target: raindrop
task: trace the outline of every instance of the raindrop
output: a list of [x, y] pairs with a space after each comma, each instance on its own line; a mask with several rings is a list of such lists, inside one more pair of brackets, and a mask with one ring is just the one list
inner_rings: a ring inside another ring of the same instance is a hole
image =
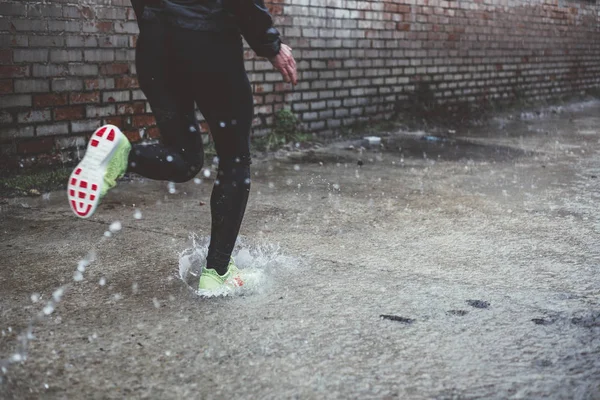
[[135, 166], [136, 168], [136, 164], [133, 160], [130, 164], [130, 166], [134, 168]]
[[122, 294], [118, 293], [117, 293], [113, 295], [114, 300], [117, 301], [121, 300], [123, 298]]
[[168, 162], [172, 162], [173, 161], [173, 157], [170, 155], [169, 154], [166, 158], [166, 159]]
[[196, 133], [197, 131], [196, 127], [195, 126], [191, 126], [190, 125], [189, 130], [192, 133]]
[[49, 193], [45, 193], [45, 195], [44, 193], [42, 197], [43, 199], [44, 200], [50, 200], [50, 198], [51, 194]]
[[218, 155], [217, 157], [216, 155], [213, 159], [212, 163], [214, 164], [212, 165], [218, 165], [220, 160], [219, 159]]
[[156, 309], [160, 308], [160, 303], [158, 299], [157, 298], [153, 298], [153, 301], [152, 299], [155, 308], [158, 308]]
[[198, 185], [201, 184], [202, 184], [202, 179], [198, 178], [194, 178], [194, 183]]
[[113, 234], [109, 231], [105, 231], [104, 234], [105, 237], [111, 237], [112, 235]]
[[133, 214], [134, 219], [138, 220], [142, 219], [142, 214], [140, 210], [138, 209], [137, 208], [134, 212], [134, 216]]
[[170, 194], [175, 194], [176, 192], [175, 183], [173, 182], [169, 182], [168, 185], [168, 190]]
[[76, 271], [73, 277], [74, 281], [82, 281], [83, 279], [83, 275], [80, 271]]
[[250, 178], [246, 178], [244, 181], [244, 182], [246, 185], [250, 185], [251, 181]]
[[340, 185], [336, 183], [337, 184], [333, 184], [333, 188], [336, 190], [339, 190], [340, 189]]
[[100, 286], [104, 286], [106, 284], [106, 280], [103, 276], [101, 279], [100, 277], [99, 284]]
[[296, 164], [295, 166], [294, 164], [294, 169], [295, 171], [299, 171], [300, 170], [300, 166]]
[[209, 178], [211, 174], [211, 171], [208, 169], [204, 169], [203, 174], [206, 178]]
[[165, 354], [167, 357], [170, 356], [171, 356], [171, 351], [166, 351]]
[[31, 300], [33, 303], [37, 303], [40, 299], [40, 295], [37, 293], [33, 293], [31, 296]]
[[221, 128], [222, 128], [226, 127], [226, 123], [223, 121], [222, 120], [219, 124]]
[[132, 285], [132, 292], [135, 294], [137, 294], [139, 290], [139, 286], [137, 282], [134, 282]]
[[23, 360], [22, 354], [16, 353], [11, 356], [11, 361], [14, 362], [19, 362]]
[[292, 179], [288, 178], [286, 181], [286, 183], [287, 185], [291, 185], [293, 183]]
[[237, 120], [233, 119], [231, 122], [231, 124], [235, 126], [236, 124], [237, 126]]
[[115, 233], [121, 230], [122, 228], [122, 224], [119, 222], [121, 221], [116, 221], [110, 224], [109, 229], [112, 233]]
[[220, 186], [220, 180], [216, 179], [218, 180], [215, 180], [214, 184], [218, 186], [219, 184]]
[[272, 189], [276, 186], [274, 184], [273, 182], [269, 182], [268, 185], [269, 188]]
[[49, 386], [46, 382], [44, 385], [45, 390], [46, 389], [50, 388], [49, 387]]

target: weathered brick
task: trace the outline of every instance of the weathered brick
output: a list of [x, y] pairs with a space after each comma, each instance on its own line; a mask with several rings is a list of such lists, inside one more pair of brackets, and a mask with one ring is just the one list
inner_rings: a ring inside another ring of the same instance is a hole
[[18, 138], [22, 138], [33, 137], [35, 130], [33, 126], [19, 126], [17, 127], [0, 127], [0, 140], [5, 140]]
[[96, 50], [84, 50], [84, 57], [86, 62], [110, 62], [114, 61], [115, 57], [115, 51], [111, 49], [98, 49]]
[[29, 63], [36, 62], [48, 62], [48, 49], [31, 49], [33, 50], [25, 49], [16, 49], [13, 53], [13, 58], [15, 63], [20, 63], [25, 62]]
[[98, 92], [86, 92], [82, 93], [70, 93], [70, 104], [74, 104], [99, 103], [100, 99], [100, 93]]
[[104, 92], [102, 96], [103, 98], [103, 102], [105, 103], [124, 102], [130, 101], [131, 96], [129, 91], [113, 91], [109, 92]]
[[51, 151], [54, 147], [54, 142], [53, 138], [45, 137], [47, 138], [34, 139], [23, 141], [17, 144], [17, 152], [20, 154], [32, 154], [47, 153]]
[[66, 91], [68, 92], [75, 91], [79, 91], [83, 89], [83, 82], [81, 79], [67, 78], [58, 78], [52, 80], [52, 91], [57, 92], [62, 92]]
[[84, 120], [82, 121], [71, 121], [71, 129], [73, 133], [77, 133], [92, 132], [99, 128], [101, 125], [101, 120]]
[[107, 64], [101, 65], [100, 70], [100, 74], [105, 75], [121, 75], [128, 74], [130, 71], [130, 65], [125, 63], [114, 63], [112, 64]]
[[50, 110], [30, 110], [32, 111], [22, 112], [17, 115], [17, 120], [19, 123], [26, 124], [31, 123], [42, 122], [51, 120], [51, 115]]
[[32, 95], [18, 95], [8, 95], [0, 96], [0, 109], [15, 107], [31, 107], [32, 103]]
[[88, 79], [84, 80], [84, 85], [86, 90], [96, 90], [115, 89], [115, 78], [98, 78], [96, 79]]
[[46, 80], [17, 79], [14, 83], [14, 89], [16, 93], [28, 93], [49, 92], [49, 82]]
[[69, 64], [68, 69], [69, 75], [82, 77], [85, 76], [97, 76], [99, 71], [99, 66], [92, 64]]
[[94, 105], [86, 107], [86, 114], [87, 118], [102, 117], [108, 116], [115, 115], [116, 112], [115, 105], [105, 105], [103, 106]]
[[36, 126], [36, 136], [44, 136], [63, 135], [69, 133], [69, 127], [68, 123], [55, 123], [53, 124]]
[[54, 120], [58, 121], [67, 120], [79, 120], [85, 118], [85, 108], [82, 106], [72, 106], [68, 107], [63, 107], [54, 109]]
[[14, 91], [13, 80], [10, 80], [6, 79], [4, 80], [0, 80], [0, 95], [4, 95], [13, 93]]
[[83, 54], [81, 50], [69, 49], [71, 50], [52, 50], [50, 53], [50, 61], [55, 63], [78, 62], [83, 61]]
[[40, 108], [57, 106], [61, 106], [67, 104], [68, 98], [67, 94], [66, 93], [62, 94], [50, 94], [34, 95], [33, 100], [33, 106], [36, 108]]

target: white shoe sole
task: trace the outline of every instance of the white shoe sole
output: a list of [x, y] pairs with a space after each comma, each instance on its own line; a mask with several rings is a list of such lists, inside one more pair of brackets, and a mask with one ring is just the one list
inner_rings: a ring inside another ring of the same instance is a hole
[[92, 136], [88, 144], [84, 157], [74, 170], [69, 179], [68, 186], [68, 197], [71, 208], [76, 215], [81, 218], [88, 218], [94, 213], [100, 201], [100, 194], [103, 188], [107, 166], [112, 157], [122, 140], [128, 140], [117, 126], [109, 125], [105, 125], [98, 129]]

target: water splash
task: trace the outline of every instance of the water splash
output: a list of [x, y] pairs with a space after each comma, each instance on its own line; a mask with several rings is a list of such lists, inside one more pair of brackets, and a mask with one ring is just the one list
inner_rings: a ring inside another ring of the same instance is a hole
[[188, 284], [195, 294], [205, 297], [257, 294], [263, 293], [271, 288], [278, 273], [283, 271], [297, 269], [301, 264], [298, 259], [285, 255], [277, 244], [266, 243], [250, 244], [243, 238], [239, 238], [232, 254], [241, 273], [245, 285], [235, 288], [226, 288], [217, 292], [210, 292], [197, 290], [198, 281], [208, 253], [209, 237], [203, 237], [193, 234], [190, 238], [192, 246], [179, 253], [179, 278]]

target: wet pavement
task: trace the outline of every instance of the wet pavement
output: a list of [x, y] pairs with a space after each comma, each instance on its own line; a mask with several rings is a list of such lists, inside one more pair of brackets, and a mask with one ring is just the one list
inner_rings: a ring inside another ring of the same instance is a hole
[[[512, 398], [600, 399], [600, 210], [600, 103], [577, 103], [533, 113], [500, 116], [488, 124], [458, 132], [406, 132], [399, 129], [382, 136], [382, 146], [362, 150], [351, 140], [311, 150], [255, 160], [252, 193], [238, 251], [240, 267], [260, 271], [261, 284], [228, 298], [197, 298], [180, 277], [181, 252], [187, 249], [187, 263], [199, 260], [209, 231], [211, 179], [179, 185], [171, 194], [166, 183], [136, 180], [118, 185], [90, 221], [72, 217], [64, 193], [55, 192], [43, 197], [11, 199], [0, 205], [0, 330], [0, 358], [7, 360], [20, 349], [17, 337], [48, 302], [56, 289], [66, 284], [65, 293], [53, 312], [33, 323], [25, 361], [8, 364], [0, 386], [1, 399], [114, 398], [178, 399], [183, 398], [302, 398], [497, 399]], [[95, 258], [80, 276], [76, 273], [79, 261], [93, 251]], [[123, 229], [104, 235], [114, 221], [120, 221]], [[199, 247], [191, 250], [190, 234], [198, 235]]]

